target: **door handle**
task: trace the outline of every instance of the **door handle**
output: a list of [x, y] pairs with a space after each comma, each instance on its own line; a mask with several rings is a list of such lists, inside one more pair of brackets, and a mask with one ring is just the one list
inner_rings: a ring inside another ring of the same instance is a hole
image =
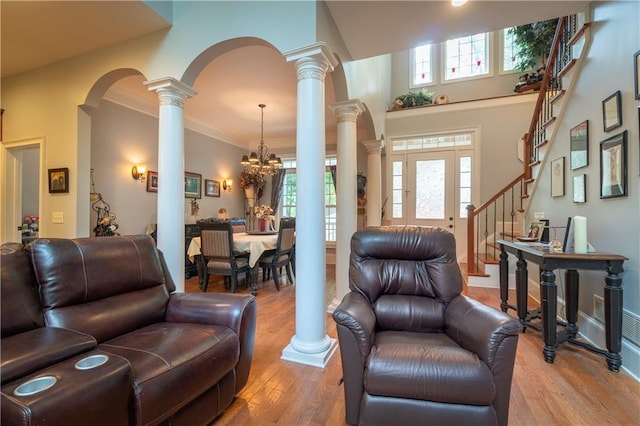
[[452, 228], [455, 227], [451, 224], [447, 226], [450, 228]]

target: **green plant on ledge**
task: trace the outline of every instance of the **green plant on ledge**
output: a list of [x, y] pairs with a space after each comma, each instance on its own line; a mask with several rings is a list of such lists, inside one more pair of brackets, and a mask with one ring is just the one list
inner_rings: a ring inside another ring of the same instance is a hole
[[399, 109], [413, 107], [418, 106], [429, 105], [433, 103], [433, 94], [425, 89], [420, 90], [422, 91], [416, 92], [409, 92], [406, 94], [397, 96], [394, 100], [392, 109]]
[[508, 34], [514, 36], [514, 43], [518, 49], [516, 55], [517, 61], [515, 68], [520, 71], [536, 69], [540, 66], [546, 66], [546, 59], [550, 53], [551, 47], [557, 26], [558, 18], [515, 27], [508, 29]]

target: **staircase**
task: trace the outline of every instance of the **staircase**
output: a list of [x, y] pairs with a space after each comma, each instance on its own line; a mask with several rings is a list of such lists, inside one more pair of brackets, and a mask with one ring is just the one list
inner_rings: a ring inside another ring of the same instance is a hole
[[556, 123], [561, 121], [565, 103], [570, 95], [586, 52], [589, 24], [584, 21], [584, 15], [573, 15], [560, 18], [545, 69], [545, 74], [540, 87], [538, 97], [530, 125], [523, 137], [519, 149], [522, 154], [523, 172], [477, 208], [473, 205], [467, 206], [467, 256], [466, 271], [469, 286], [490, 287], [499, 287], [498, 259], [500, 250], [497, 239], [513, 240], [522, 235], [526, 224], [528, 200], [537, 188], [537, 178], [548, 161], [548, 151], [556, 136], [557, 128]]

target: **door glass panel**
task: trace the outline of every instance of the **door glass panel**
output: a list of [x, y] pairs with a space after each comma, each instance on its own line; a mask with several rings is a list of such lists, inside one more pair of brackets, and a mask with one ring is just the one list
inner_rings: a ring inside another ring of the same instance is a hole
[[459, 158], [459, 192], [460, 190], [459, 199], [459, 218], [467, 218], [467, 207], [471, 202], [471, 156], [464, 156]]
[[392, 166], [392, 174], [393, 172], [392, 181], [392, 218], [402, 218], [403, 204], [403, 161], [393, 161]]
[[440, 159], [436, 160], [416, 161], [416, 207], [415, 211], [416, 219], [444, 219], [445, 215], [445, 160]]

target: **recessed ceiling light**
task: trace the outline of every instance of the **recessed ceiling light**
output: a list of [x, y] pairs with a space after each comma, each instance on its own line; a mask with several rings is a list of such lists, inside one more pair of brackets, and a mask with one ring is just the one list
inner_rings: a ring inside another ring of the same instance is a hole
[[468, 0], [451, 0], [451, 2], [452, 6], [457, 7], [464, 5], [467, 1]]

